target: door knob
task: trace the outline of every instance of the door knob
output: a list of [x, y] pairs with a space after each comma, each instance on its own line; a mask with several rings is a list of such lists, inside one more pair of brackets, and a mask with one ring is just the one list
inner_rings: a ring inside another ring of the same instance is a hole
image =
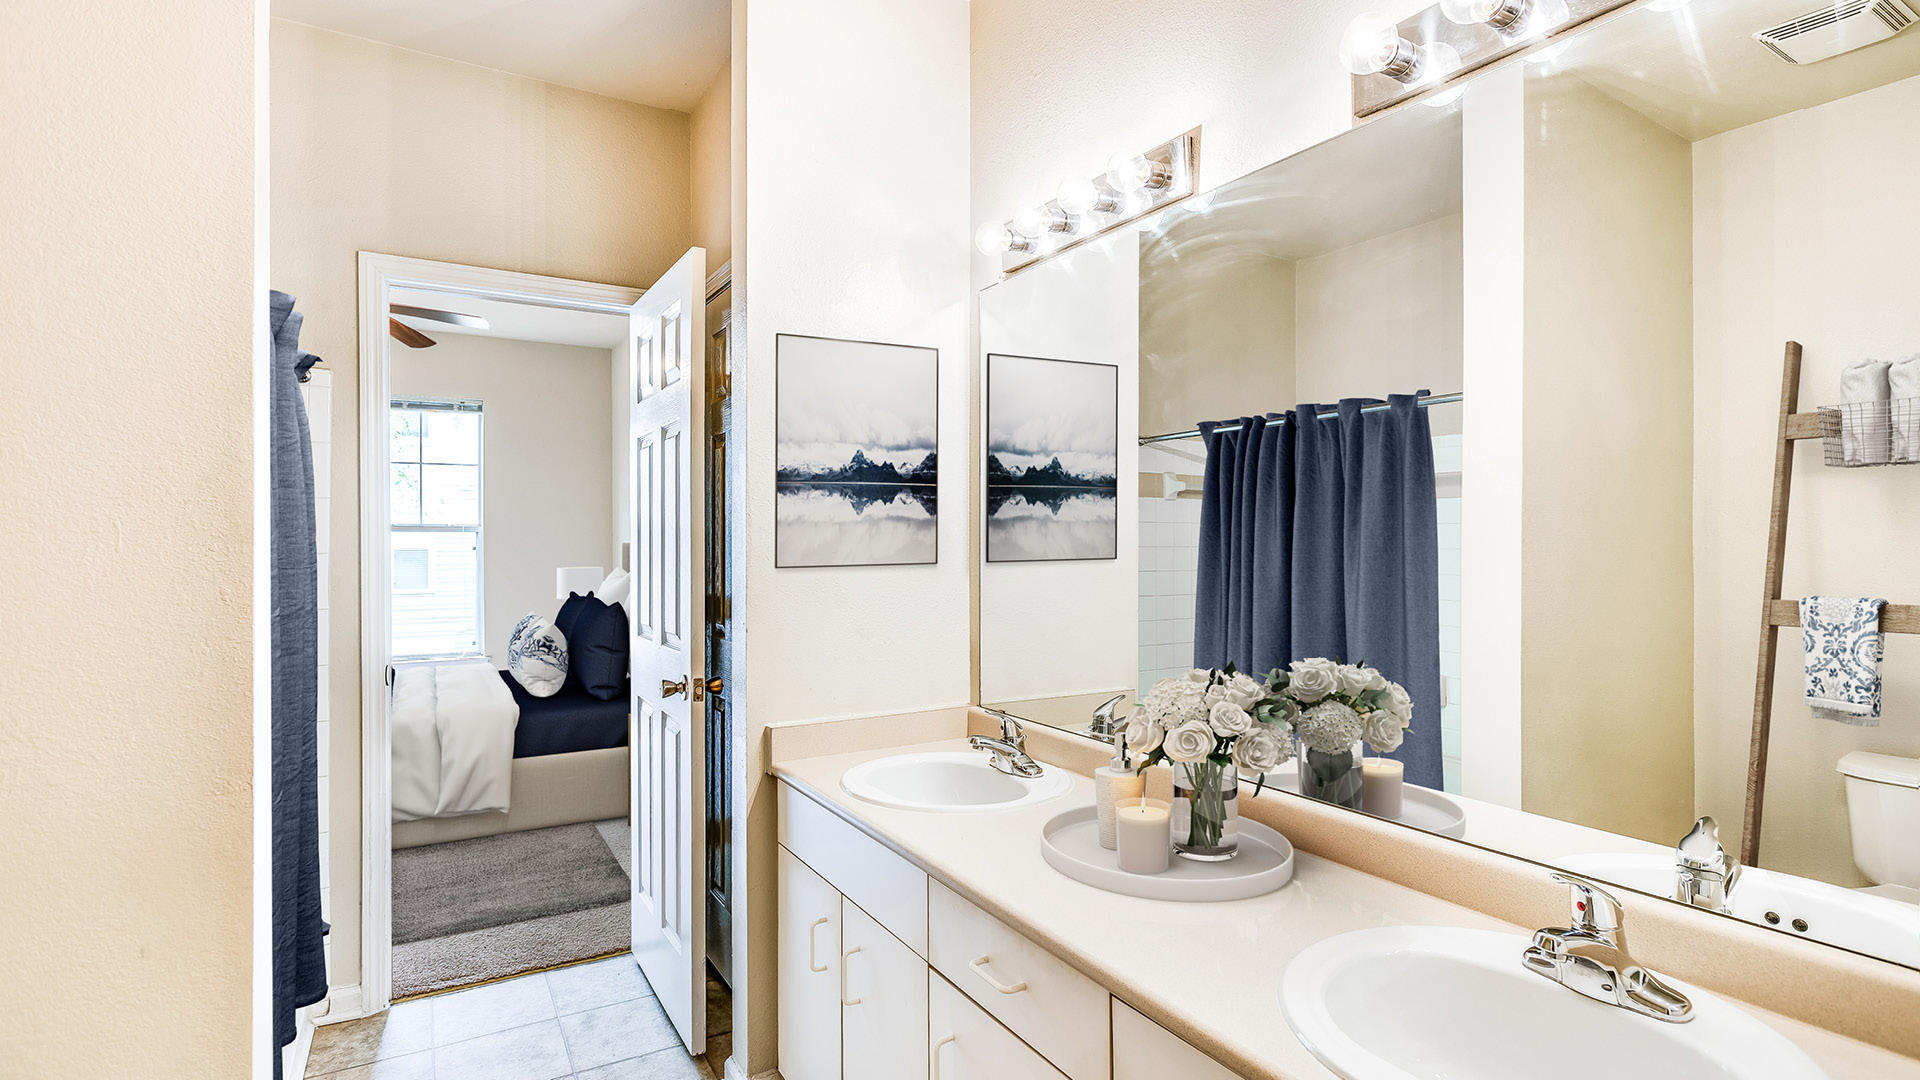
[[661, 692], [663, 698], [686, 694], [689, 686], [688, 681], [684, 678], [677, 682], [662, 679]]
[[723, 690], [724, 686], [724, 682], [722, 677], [715, 676], [707, 679], [705, 684], [708, 694], [720, 694]]

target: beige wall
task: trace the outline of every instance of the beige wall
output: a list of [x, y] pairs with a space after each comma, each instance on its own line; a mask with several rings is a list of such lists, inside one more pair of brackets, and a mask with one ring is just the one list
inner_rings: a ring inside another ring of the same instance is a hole
[[[1700, 810], [1726, 823], [1741, 819], [1755, 667], [1756, 605], [1762, 581], [1783, 342], [1791, 338], [1805, 345], [1801, 408], [1836, 401], [1840, 367], [1860, 357], [1898, 359], [1920, 351], [1920, 304], [1915, 303], [1913, 253], [1920, 230], [1920, 210], [1908, 196], [1920, 171], [1920, 144], [1905, 136], [1920, 110], [1920, 77], [1694, 143], [1696, 420], [1695, 444], [1696, 686], [1694, 694]], [[1839, 756], [1856, 749], [1920, 757], [1920, 637], [1888, 635], [1883, 669], [1883, 722], [1876, 729], [1812, 720], [1805, 706], [1800, 634], [1787, 628], [1781, 633], [1761, 860], [1769, 867], [1848, 884], [1865, 884], [1852, 863]], [[1897, 603], [1919, 603], [1920, 478], [1909, 468], [1827, 469], [1817, 443], [1800, 443], [1797, 452], [1783, 595], [1792, 598], [1811, 593], [1880, 596]]]
[[732, 186], [731, 151], [732, 89], [731, 64], [723, 68], [695, 106], [689, 118], [690, 160], [691, 244], [706, 248], [709, 274], [718, 269], [731, 258], [731, 190]]
[[1295, 264], [1287, 260], [1235, 252], [1230, 246], [1181, 252], [1179, 258], [1154, 256], [1171, 254], [1165, 248], [1148, 245], [1142, 253], [1139, 289], [1140, 433], [1155, 434], [1193, 429], [1199, 422], [1288, 409], [1294, 404]]
[[[365, 250], [640, 287], [655, 281], [689, 245], [688, 116], [649, 108], [275, 19], [271, 37], [273, 284], [301, 300], [309, 349], [326, 359], [337, 374], [334, 433], [332, 683], [334, 762], [360, 761], [358, 575], [357, 251]], [[341, 888], [334, 895], [333, 985], [357, 985], [361, 947], [357, 889]], [[337, 768], [331, 802], [334, 837], [360, 836], [358, 769]], [[332, 852], [333, 881], [360, 881], [358, 845], [341, 843]]]
[[[1523, 314], [1525, 353], [1521, 592], [1522, 809], [1652, 841], [1675, 843], [1692, 823], [1692, 552], [1691, 177], [1689, 144], [1575, 79], [1530, 83], [1526, 90], [1524, 171], [1525, 275]], [[1495, 684], [1476, 683], [1474, 693], [1499, 692]]]
[[5, 151], [0, 153], [0, 235], [8, 299], [0, 323], [5, 389], [0, 395], [0, 617], [32, 642], [33, 659], [0, 670], [0, 860], [7, 868], [0, 911], [0, 1073], [41, 1078], [246, 1076], [252, 1064], [253, 804], [253, 421], [255, 316], [266, 304], [254, 281], [253, 4], [222, 0], [126, 5], [80, 1], [8, 8]]
[[[968, 424], [968, 4], [963, 0], [819, 0], [805, 5], [736, 2], [735, 74], [744, 77], [741, 106], [744, 216], [735, 233], [735, 417], [743, 435], [744, 541], [744, 695], [734, 703], [749, 720], [735, 820], [740, 823], [738, 881], [770, 882], [774, 872], [772, 785], [763, 772], [761, 732], [768, 723], [952, 706], [969, 701]], [[925, 566], [777, 569], [773, 566], [774, 340], [777, 333], [804, 333], [930, 346], [939, 348], [939, 563]], [[773, 1067], [776, 1053], [773, 896], [749, 890], [736, 894], [736, 992], [746, 984], [754, 1010], [734, 1036], [736, 1063], [755, 1076]]]
[[393, 349], [390, 382], [395, 395], [481, 401], [483, 434], [482, 477], [483, 644], [495, 665], [505, 668], [511, 628], [530, 610], [551, 619], [557, 611], [555, 569], [562, 566], [609, 566], [606, 539], [613, 531], [613, 507], [609, 496], [612, 468], [610, 350], [440, 332], [432, 349]]

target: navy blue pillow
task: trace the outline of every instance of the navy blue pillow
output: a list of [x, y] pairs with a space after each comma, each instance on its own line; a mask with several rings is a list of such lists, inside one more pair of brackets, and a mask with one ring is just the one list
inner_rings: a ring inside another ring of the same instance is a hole
[[584, 595], [570, 592], [568, 597], [563, 603], [555, 617], [554, 624], [571, 646], [574, 624], [580, 614], [594, 598], [591, 593]]
[[590, 594], [586, 597], [570, 596], [556, 622], [557, 627], [568, 613], [567, 608], [574, 607], [571, 625], [560, 630], [568, 642], [569, 680], [590, 696], [600, 700], [609, 701], [625, 697], [628, 689], [629, 657], [628, 621], [623, 605], [605, 603]]

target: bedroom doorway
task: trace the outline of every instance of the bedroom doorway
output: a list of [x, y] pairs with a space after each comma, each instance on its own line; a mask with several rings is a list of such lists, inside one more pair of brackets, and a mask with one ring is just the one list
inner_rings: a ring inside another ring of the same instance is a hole
[[[644, 983], [688, 1044], [726, 1058], [731, 1021], [728, 876], [707, 888], [708, 872], [729, 862], [731, 824], [728, 574], [696, 576], [689, 615], [704, 656], [690, 672], [711, 695], [712, 737], [694, 724], [686, 807], [635, 811], [663, 794], [632, 757], [660, 738], [634, 718], [665, 716], [670, 703], [634, 683], [633, 656], [649, 643], [647, 581], [623, 581], [666, 545], [634, 541], [647, 534], [703, 546], [693, 565], [726, 564], [726, 271], [692, 280], [689, 300], [652, 313], [653, 337], [635, 336], [641, 290], [374, 254], [361, 253], [361, 569], [363, 685], [362, 989], [368, 1013], [393, 1001], [506, 979], [500, 990], [530, 982], [519, 976], [609, 955], [637, 978], [645, 958], [628, 954], [643, 929], [635, 897], [650, 903], [646, 825], [685, 821], [692, 893], [683, 905], [718, 914], [719, 938], [696, 930], [684, 975], [670, 988], [653, 967]], [[636, 481], [639, 365], [660, 359], [660, 329], [691, 310], [685, 325], [717, 378], [693, 431], [714, 424], [700, 476], [680, 489], [697, 498], [686, 517], [713, 529], [634, 531], [655, 486]], [[705, 602], [717, 600], [718, 624], [705, 623]]]

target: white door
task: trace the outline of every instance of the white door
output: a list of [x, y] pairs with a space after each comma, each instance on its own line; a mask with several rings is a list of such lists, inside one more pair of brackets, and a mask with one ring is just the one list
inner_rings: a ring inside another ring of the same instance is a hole
[[925, 1071], [927, 1059], [927, 999], [924, 992], [927, 963], [853, 903], [842, 900], [841, 994], [843, 1058], [842, 1080], [904, 1080]]
[[704, 706], [704, 545], [702, 512], [704, 423], [704, 249], [692, 248], [632, 307], [630, 381], [633, 511], [629, 524], [634, 602], [631, 650], [631, 718], [632, 952], [690, 1053], [705, 1052]]
[[779, 1074], [785, 1080], [842, 1080], [841, 975], [842, 910], [858, 911], [829, 884], [782, 846], [778, 852], [778, 948], [777, 981]]

